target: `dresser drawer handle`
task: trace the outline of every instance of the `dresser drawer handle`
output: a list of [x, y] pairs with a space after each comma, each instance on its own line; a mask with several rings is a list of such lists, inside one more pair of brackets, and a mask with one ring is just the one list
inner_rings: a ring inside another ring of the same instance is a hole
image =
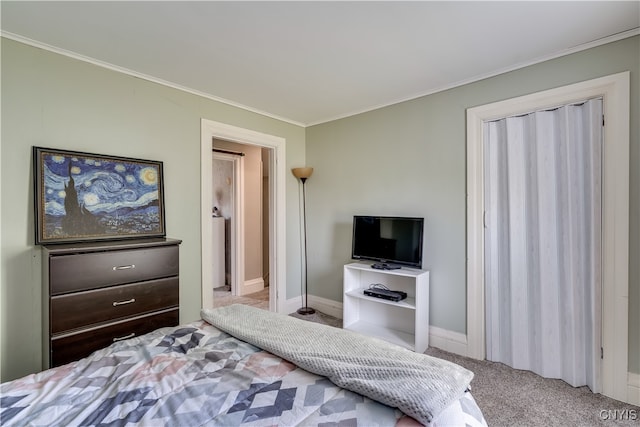
[[123, 305], [134, 303], [136, 301], [135, 298], [131, 298], [131, 299], [124, 301], [119, 301], [113, 302], [113, 307]]
[[131, 333], [127, 335], [126, 336], [113, 338], [113, 342], [116, 342], [124, 340], [131, 338], [135, 336], [135, 333]]
[[112, 267], [112, 270], [116, 271], [121, 270], [135, 269], [135, 265], [133, 264], [131, 264], [129, 265], [116, 266]]

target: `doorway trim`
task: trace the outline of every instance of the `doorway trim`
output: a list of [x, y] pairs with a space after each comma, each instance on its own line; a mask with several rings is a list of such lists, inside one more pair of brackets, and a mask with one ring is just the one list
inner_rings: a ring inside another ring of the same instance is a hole
[[213, 275], [211, 262], [212, 254], [212, 228], [210, 219], [213, 196], [212, 171], [212, 144], [213, 138], [222, 139], [243, 144], [254, 145], [270, 149], [272, 153], [268, 167], [270, 172], [269, 233], [271, 237], [269, 244], [269, 267], [271, 281], [269, 289], [270, 311], [280, 312], [283, 308], [282, 296], [286, 295], [286, 220], [285, 175], [286, 154], [285, 150], [286, 142], [284, 138], [209, 120], [202, 118], [201, 123], [201, 230], [202, 308], [213, 308], [213, 293], [210, 285]]
[[484, 147], [483, 122], [504, 117], [557, 106], [600, 96], [604, 98], [604, 115], [605, 119], [603, 164], [602, 261], [602, 342], [604, 356], [601, 363], [602, 394], [628, 403], [632, 397], [628, 395], [628, 316], [629, 184], [629, 108], [630, 72], [624, 72], [613, 75], [468, 109], [467, 116], [467, 356], [478, 359], [486, 359], [485, 338], [484, 227], [484, 172], [483, 155]]

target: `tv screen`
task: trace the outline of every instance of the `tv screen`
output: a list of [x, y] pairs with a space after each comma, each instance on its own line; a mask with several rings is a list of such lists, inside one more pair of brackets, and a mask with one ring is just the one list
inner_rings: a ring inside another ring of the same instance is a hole
[[379, 268], [392, 268], [398, 266], [409, 266], [417, 268], [422, 268], [423, 230], [424, 218], [398, 217], [372, 216], [363, 216], [355, 215], [353, 221], [352, 252], [352, 259], [372, 260], [380, 263]]

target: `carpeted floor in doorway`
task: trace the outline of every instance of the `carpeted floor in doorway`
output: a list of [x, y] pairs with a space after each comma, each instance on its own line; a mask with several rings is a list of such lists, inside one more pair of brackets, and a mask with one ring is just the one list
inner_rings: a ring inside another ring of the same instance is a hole
[[232, 296], [229, 285], [224, 287], [214, 288], [213, 292], [214, 296], [213, 302], [214, 308], [218, 307], [227, 306], [233, 304], [239, 304], [248, 305], [267, 310], [269, 309], [269, 288], [267, 287], [258, 292], [241, 296]]

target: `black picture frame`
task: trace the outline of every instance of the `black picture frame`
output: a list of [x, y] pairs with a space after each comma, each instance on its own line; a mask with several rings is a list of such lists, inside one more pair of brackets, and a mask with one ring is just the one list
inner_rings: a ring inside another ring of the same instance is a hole
[[166, 237], [163, 162], [140, 159], [33, 146], [35, 245], [95, 241], [120, 240], [139, 238]]

